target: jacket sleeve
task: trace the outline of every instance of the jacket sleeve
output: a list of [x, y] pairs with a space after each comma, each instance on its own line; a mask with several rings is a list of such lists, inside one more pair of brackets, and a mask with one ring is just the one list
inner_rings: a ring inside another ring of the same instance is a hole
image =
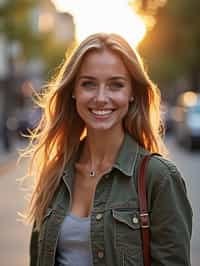
[[34, 222], [32, 229], [30, 243], [30, 261], [29, 265], [32, 266], [37, 266], [38, 254], [38, 231], [35, 230], [35, 224]]
[[159, 182], [157, 181], [152, 194], [155, 195], [151, 199], [151, 212], [150, 216], [151, 228], [151, 246], [152, 266], [187, 266], [191, 265], [190, 260], [190, 244], [192, 229], [192, 210], [186, 194], [186, 187], [184, 181], [175, 165], [166, 163], [163, 163], [161, 158], [159, 169], [156, 174], [159, 178]]

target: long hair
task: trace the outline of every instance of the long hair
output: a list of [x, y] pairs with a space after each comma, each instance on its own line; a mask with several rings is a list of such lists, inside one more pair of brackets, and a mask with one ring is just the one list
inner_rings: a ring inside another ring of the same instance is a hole
[[76, 75], [84, 56], [91, 50], [98, 50], [109, 49], [116, 52], [122, 59], [130, 73], [132, 80], [132, 86], [134, 94], [134, 100], [129, 109], [124, 121], [124, 129], [143, 147], [151, 152], [163, 153], [164, 144], [160, 135], [160, 96], [158, 88], [149, 78], [145, 70], [141, 59], [136, 50], [131, 47], [121, 36], [113, 34], [98, 33], [87, 37], [63, 64], [55, 80], [49, 84], [42, 97], [38, 99], [38, 103], [43, 110], [43, 114], [40, 122], [37, 128], [32, 132], [30, 144], [26, 152], [31, 158], [28, 175], [35, 175], [35, 183], [28, 210], [27, 217], [29, 222], [35, 221], [38, 229], [40, 227], [45, 210], [51, 202], [55, 193], [58, 188], [63, 171], [66, 164], [77, 150], [79, 146], [81, 137], [85, 129], [85, 124], [77, 113], [72, 95]]

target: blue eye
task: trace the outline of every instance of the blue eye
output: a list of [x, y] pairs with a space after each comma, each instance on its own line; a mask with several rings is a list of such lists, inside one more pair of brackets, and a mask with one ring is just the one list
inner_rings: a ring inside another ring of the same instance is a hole
[[82, 87], [88, 88], [92, 88], [96, 87], [96, 86], [95, 82], [89, 81], [83, 81], [81, 84]]
[[124, 84], [121, 82], [114, 82], [109, 85], [110, 88], [115, 90], [116, 88], [116, 90], [119, 89], [120, 89], [124, 87]]

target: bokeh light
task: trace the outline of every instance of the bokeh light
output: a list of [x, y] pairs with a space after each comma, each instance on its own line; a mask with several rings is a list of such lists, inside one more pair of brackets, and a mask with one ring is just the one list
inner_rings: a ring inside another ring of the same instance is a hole
[[197, 102], [197, 94], [195, 92], [191, 91], [188, 91], [184, 93], [180, 96], [180, 101], [183, 105], [184, 106], [194, 106]]

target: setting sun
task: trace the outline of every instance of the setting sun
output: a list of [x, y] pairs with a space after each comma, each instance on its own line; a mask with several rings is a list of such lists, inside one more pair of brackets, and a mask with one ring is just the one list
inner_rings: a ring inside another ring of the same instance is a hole
[[71, 1], [61, 0], [52, 0], [56, 8], [59, 12], [67, 12], [71, 13], [74, 17], [76, 28], [76, 37], [79, 42], [89, 35], [98, 32], [105, 32], [109, 33], [114, 32], [119, 34], [123, 36], [128, 42], [134, 46], [137, 46], [138, 44], [143, 38], [146, 32], [146, 28], [145, 24], [142, 19], [132, 10], [128, 4], [128, 0], [108, 0], [110, 1], [104, 0], [99, 1], [97, 0], [75, 0]]

